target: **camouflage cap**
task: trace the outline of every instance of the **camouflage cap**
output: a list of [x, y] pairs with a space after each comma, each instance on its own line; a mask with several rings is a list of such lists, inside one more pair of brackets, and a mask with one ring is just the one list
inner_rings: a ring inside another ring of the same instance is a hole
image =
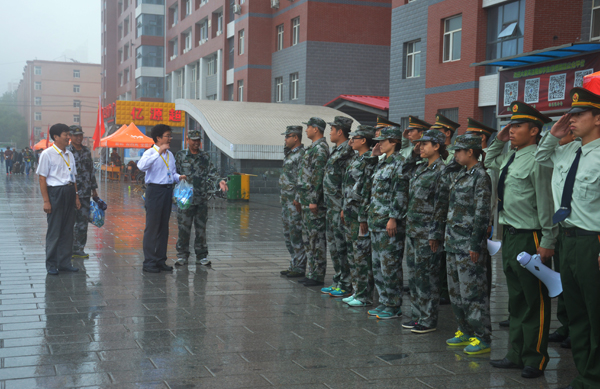
[[445, 144], [446, 138], [445, 134], [440, 131], [435, 129], [431, 129], [424, 132], [421, 138], [416, 140], [416, 142], [431, 142], [442, 145]]
[[518, 101], [510, 103], [510, 107], [512, 114], [509, 124], [517, 124], [527, 122], [533, 123], [541, 129], [545, 123], [551, 122], [552, 120], [546, 116], [542, 114], [535, 108], [525, 103]]
[[577, 87], [570, 90], [570, 95], [572, 100], [572, 104], [571, 108], [567, 113], [571, 114], [586, 111], [590, 109], [596, 108], [600, 108], [600, 95], [594, 93], [584, 88]]
[[352, 124], [353, 120], [347, 117], [340, 116], [336, 116], [333, 122], [331, 122], [327, 123], [331, 126], [335, 126], [335, 127], [340, 129], [347, 130], [351, 129]]
[[301, 135], [304, 127], [300, 126], [292, 125], [294, 126], [288, 126], [286, 127], [286, 131], [280, 135]]
[[452, 150], [460, 150], [474, 149], [482, 150], [482, 138], [480, 135], [472, 134], [468, 134], [466, 135], [462, 135], [457, 137], [454, 144], [447, 149]]
[[307, 121], [309, 122], [304, 122], [302, 123], [308, 126], [313, 126], [318, 128], [322, 131], [324, 131], [326, 127], [326, 124], [324, 120], [318, 117], [312, 117]]
[[71, 135], [83, 135], [84, 133], [81, 126], [77, 125], [71, 125], [69, 128]]
[[457, 123], [440, 114], [436, 114], [436, 120], [434, 124], [431, 128], [434, 129], [439, 129], [450, 130], [453, 134], [456, 130], [461, 125]]
[[377, 140], [396, 139], [401, 140], [402, 138], [402, 131], [400, 127], [396, 127], [390, 126], [389, 127], [385, 127], [381, 129], [381, 132], [379, 136], [372, 139]]
[[365, 138], [372, 139], [375, 137], [375, 128], [371, 126], [365, 125], [360, 125], [354, 130], [356, 131], [349, 133], [349, 137], [361, 136]]
[[192, 130], [188, 132], [188, 138], [191, 140], [197, 140], [201, 139], [201, 132], [198, 130]]

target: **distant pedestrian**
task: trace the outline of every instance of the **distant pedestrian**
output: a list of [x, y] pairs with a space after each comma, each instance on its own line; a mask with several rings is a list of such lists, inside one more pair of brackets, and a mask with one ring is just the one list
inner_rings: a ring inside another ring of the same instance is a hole
[[32, 165], [33, 162], [35, 158], [31, 149], [27, 147], [26, 149], [25, 147], [23, 154], [23, 158], [25, 166], [25, 171], [27, 176], [29, 175]]
[[6, 163], [6, 171], [7, 175], [12, 174], [12, 163], [13, 151], [9, 148], [11, 147], [7, 147], [6, 151], [4, 153], [4, 159]]
[[78, 272], [78, 268], [71, 264], [73, 240], [73, 231], [75, 216], [75, 210], [80, 208], [81, 204], [77, 192], [76, 178], [77, 170], [73, 155], [67, 148], [70, 136], [70, 131], [68, 126], [64, 124], [55, 124], [50, 129], [49, 133], [54, 142], [53, 146], [45, 150], [41, 155], [37, 172], [39, 176], [40, 188], [44, 202], [43, 209], [47, 216], [48, 227], [46, 237], [46, 266], [48, 274], [58, 275], [59, 271]]
[[172, 271], [173, 267], [166, 265], [169, 228], [169, 221], [172, 205], [173, 186], [181, 179], [185, 180], [186, 176], [177, 174], [174, 155], [169, 150], [172, 137], [171, 126], [160, 124], [152, 127], [151, 134], [156, 145], [145, 151], [138, 163], [138, 168], [145, 173], [145, 181], [147, 185], [145, 197], [146, 219], [146, 226], [144, 231], [143, 244], [144, 257], [143, 272], [158, 273], [162, 270], [167, 271]]
[[4, 150], [0, 150], [0, 164], [4, 164]]

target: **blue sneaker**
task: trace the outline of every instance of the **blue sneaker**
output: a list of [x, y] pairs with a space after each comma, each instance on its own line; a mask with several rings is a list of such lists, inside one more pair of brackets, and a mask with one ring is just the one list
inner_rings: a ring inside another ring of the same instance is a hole
[[364, 302], [357, 299], [355, 299], [347, 303], [350, 307], [364, 307], [372, 305], [372, 302]]
[[321, 293], [326, 294], [330, 294], [335, 288], [336, 290], [336, 285], [330, 285], [332, 286], [328, 287], [321, 288]]
[[372, 316], [376, 316], [382, 311], [386, 308], [386, 306], [382, 304], [380, 305], [374, 309], [370, 310], [367, 311], [368, 315]]
[[469, 336], [464, 334], [463, 334], [460, 330], [456, 332], [454, 337], [446, 341], [448, 345], [453, 346], [466, 346], [472, 343]]
[[339, 288], [336, 288], [329, 293], [330, 296], [335, 298], [346, 297], [350, 296], [352, 293], [351, 291], [347, 291]]
[[347, 303], [348, 303], [354, 300], [354, 295], [352, 295], [348, 297], [342, 299], [342, 302]]
[[393, 319], [398, 318], [402, 316], [402, 313], [400, 307], [385, 307], [385, 309], [384, 309], [378, 313], [376, 317], [379, 319]]
[[491, 349], [489, 344], [480, 340], [480, 339], [476, 337], [472, 337], [471, 339], [470, 337], [471, 342], [472, 343], [468, 346], [464, 348], [463, 352], [470, 355], [475, 355], [487, 353], [491, 352]]

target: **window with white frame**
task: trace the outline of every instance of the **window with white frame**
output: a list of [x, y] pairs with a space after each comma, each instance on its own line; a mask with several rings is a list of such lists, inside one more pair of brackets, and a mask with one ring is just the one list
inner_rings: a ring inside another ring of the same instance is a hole
[[217, 15], [217, 35], [221, 35], [223, 31], [223, 12], [219, 12]]
[[292, 20], [292, 46], [296, 45], [299, 43], [300, 25], [300, 19], [301, 18], [297, 17], [293, 19]]
[[277, 77], [279, 78], [275, 78], [275, 102], [282, 102], [283, 100], [283, 77]]
[[245, 46], [244, 47], [245, 35], [244, 30], [240, 30], [238, 33], [238, 55], [242, 55], [244, 54]]
[[187, 16], [191, 15], [192, 11], [192, 0], [185, 0], [185, 2], [186, 16]]
[[244, 80], [238, 80], [237, 84], [238, 88], [238, 101], [243, 102], [244, 82]]
[[42, 88], [42, 84], [43, 83], [35, 81], [37, 82], [34, 82], [34, 90], [41, 90]]
[[80, 85], [73, 85], [73, 92], [76, 93], [80, 93]]
[[421, 53], [420, 46], [420, 40], [406, 43], [406, 78], [415, 78], [420, 76], [420, 57]]
[[118, 73], [118, 82], [119, 86], [123, 86], [123, 73]]
[[43, 120], [42, 119], [42, 115], [41, 112], [35, 112], [34, 115], [34, 120], [39, 121]]
[[73, 77], [76, 78], [80, 78], [80, 71], [81, 70], [75, 69], [73, 71]]
[[42, 129], [41, 127], [34, 127], [34, 133], [36, 137], [39, 137], [41, 135]]
[[124, 72], [124, 82], [127, 83], [130, 81], [130, 74], [129, 69], [125, 69]]
[[283, 49], [284, 47], [284, 24], [282, 24], [277, 26], [277, 45], [276, 50], [278, 51]]
[[461, 43], [462, 21], [462, 15], [458, 15], [444, 20], [444, 29], [443, 52], [443, 62], [447, 62], [460, 60], [461, 52]]
[[42, 74], [42, 70], [41, 66], [34, 66], [34, 75], [40, 75]]
[[299, 74], [297, 73], [293, 73], [291, 74], [290, 75], [290, 100], [297, 100], [299, 95]]
[[207, 60], [207, 74], [208, 76], [216, 74], [216, 56], [214, 55]]
[[79, 108], [81, 105], [81, 101], [79, 100], [73, 100], [73, 107], [75, 108]]
[[192, 49], [192, 31], [190, 30], [190, 31], [183, 36], [185, 36], [185, 40], [184, 41], [185, 43], [184, 54]]
[[39, 106], [43, 105], [42, 104], [41, 101], [41, 97], [35, 97], [34, 100], [34, 105]]
[[178, 16], [178, 7], [176, 4], [174, 7], [170, 8], [171, 23], [171, 27], [173, 27], [177, 25], [179, 17]]
[[208, 21], [209, 20], [205, 19], [200, 22], [200, 37], [199, 44], [201, 44], [205, 43], [208, 39]]
[[592, 10], [591, 33], [591, 40], [596, 40], [600, 39], [600, 0], [593, 0]]
[[207, 4], [208, 2], [208, 0], [201, 0], [201, 6]]
[[73, 118], [74, 123], [79, 124], [80, 122], [80, 115], [76, 114], [75, 115], [74, 113]]

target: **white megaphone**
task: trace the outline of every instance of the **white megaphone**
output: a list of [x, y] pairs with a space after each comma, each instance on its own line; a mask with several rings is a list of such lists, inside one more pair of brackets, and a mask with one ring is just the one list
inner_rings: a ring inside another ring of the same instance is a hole
[[560, 274], [544, 265], [541, 260], [540, 255], [536, 254], [532, 256], [526, 252], [522, 252], [517, 256], [517, 260], [520, 264], [520, 265], [528, 270], [547, 286], [549, 297], [553, 298], [562, 293], [563, 289], [562, 287]]
[[496, 254], [500, 249], [502, 244], [498, 241], [494, 241], [489, 239], [487, 241], [487, 249], [490, 255], [492, 256]]

